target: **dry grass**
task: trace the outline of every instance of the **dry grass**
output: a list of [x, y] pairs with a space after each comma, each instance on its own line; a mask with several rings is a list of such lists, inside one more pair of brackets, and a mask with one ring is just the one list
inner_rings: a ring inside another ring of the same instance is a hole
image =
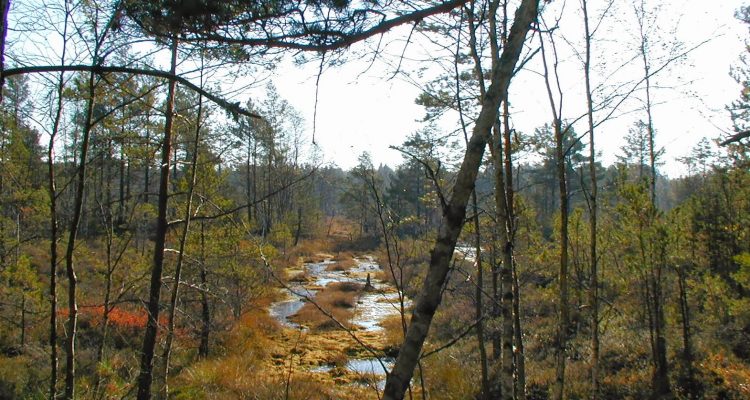
[[328, 285], [327, 289], [334, 291], [341, 292], [352, 292], [359, 293], [364, 289], [364, 285], [354, 282], [336, 282]]
[[[401, 315], [394, 315], [384, 319], [379, 325], [384, 328], [384, 345], [387, 351], [393, 352], [398, 350], [403, 342], [404, 338]], [[407, 324], [408, 322], [408, 316], [407, 318]]]
[[354, 253], [347, 251], [337, 251], [334, 257], [334, 261], [353, 261], [354, 257]]
[[[295, 315], [289, 318], [293, 321], [306, 326], [314, 330], [327, 330], [340, 328], [336, 320], [345, 326], [349, 327], [348, 322], [354, 317], [353, 307], [355, 302], [354, 295], [345, 295], [340, 293], [336, 295], [319, 295], [315, 297], [315, 302], [320, 308], [316, 307], [313, 303], [306, 303]], [[330, 316], [325, 314], [330, 314], [336, 321], [332, 320]]]
[[352, 260], [354, 259], [348, 259], [350, 260], [338, 261], [336, 262], [328, 265], [326, 268], [327, 271], [346, 271], [356, 266], [356, 261]]
[[306, 283], [312, 280], [306, 270], [302, 270], [299, 272], [297, 272], [286, 280], [289, 282], [302, 283]]
[[185, 371], [178, 391], [171, 396], [176, 399], [249, 399], [268, 400], [303, 399], [307, 400], [352, 399], [362, 399], [370, 397], [362, 389], [350, 387], [344, 388], [322, 379], [318, 375], [301, 370], [292, 363], [293, 359], [289, 360], [293, 367], [290, 374], [288, 369], [270, 370], [257, 365], [247, 365], [236, 357], [229, 357], [221, 360], [201, 362]]
[[267, 357], [269, 353], [274, 347], [268, 338], [280, 329], [279, 323], [264, 310], [268, 306], [258, 305], [242, 316], [239, 322], [233, 329], [222, 336], [223, 347], [234, 352], [253, 358], [262, 358]]
[[374, 271], [372, 274], [372, 279], [377, 280], [381, 282], [393, 284], [393, 279], [392, 275], [390, 271], [385, 269], [381, 269], [381, 270]]
[[330, 258], [329, 254], [319, 253], [318, 254], [307, 256], [302, 257], [303, 263], [320, 263]]
[[[312, 302], [306, 304], [293, 316], [289, 319], [306, 326], [314, 330], [328, 330], [340, 328], [338, 322], [349, 328], [349, 323], [354, 315], [353, 309], [363, 286], [356, 283], [343, 282], [341, 283], [332, 283], [316, 295]], [[336, 321], [332, 320], [329, 313]]]
[[304, 239], [299, 242], [298, 245], [288, 250], [282, 261], [288, 265], [293, 265], [301, 267], [303, 263], [315, 263], [320, 262], [333, 257], [328, 254], [332, 252], [335, 245], [335, 240], [328, 238], [323, 238], [319, 239]]

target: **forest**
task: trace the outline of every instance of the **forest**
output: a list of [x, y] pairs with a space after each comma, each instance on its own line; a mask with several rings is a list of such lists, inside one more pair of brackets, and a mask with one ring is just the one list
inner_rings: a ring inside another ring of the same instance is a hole
[[[645, 0], [407, 0], [403, 1], [235, 0], [2, 0], [0, 51], [0, 399], [518, 399], [750, 399], [750, 46], [728, 72], [739, 88], [732, 104], [714, 104], [733, 125], [730, 132], [709, 132], [679, 160], [681, 175], [665, 173], [666, 155], [658, 135], [671, 128], [659, 116], [667, 93], [683, 90], [675, 69], [710, 39], [687, 44], [676, 40], [664, 6]], [[342, 169], [316, 142], [316, 122], [295, 108], [274, 84], [280, 63], [315, 69], [312, 80], [361, 60], [393, 66], [393, 77], [419, 86], [420, 130], [400, 132], [402, 141], [389, 144], [402, 158], [396, 165], [375, 163], [373, 154], [362, 151], [355, 166]], [[544, 107], [531, 110], [517, 107], [533, 88], [512, 85], [529, 79]], [[612, 161], [602, 156], [602, 144], [614, 135], [624, 139]], [[750, 29], [750, 5], [735, 9], [735, 19]], [[537, 128], [522, 132], [514, 122], [531, 115]], [[630, 118], [633, 122], [619, 131], [612, 124]]]

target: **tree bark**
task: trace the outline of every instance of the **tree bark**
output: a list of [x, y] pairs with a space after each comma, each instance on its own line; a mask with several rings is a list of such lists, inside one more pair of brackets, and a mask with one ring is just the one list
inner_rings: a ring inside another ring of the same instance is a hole
[[178, 256], [175, 269], [174, 280], [169, 304], [167, 332], [162, 360], [163, 366], [162, 376], [163, 380], [163, 384], [160, 395], [161, 399], [167, 399], [169, 394], [169, 388], [168, 384], [169, 378], [170, 359], [174, 335], [176, 312], [182, 268], [184, 261], [184, 253], [191, 222], [194, 192], [197, 179], [197, 171], [203, 103], [203, 99], [201, 95], [199, 97], [194, 138], [194, 144], [192, 158], [190, 166], [190, 182], [187, 195], [187, 203], [185, 207], [185, 221], [180, 239]]
[[54, 400], [56, 396], [58, 362], [57, 343], [58, 339], [57, 330], [57, 261], [58, 252], [57, 247], [58, 237], [56, 177], [54, 163], [54, 143], [56, 135], [59, 130], [59, 124], [61, 116], [62, 101], [61, 92], [63, 80], [61, 76], [58, 94], [58, 110], [56, 114], [53, 130], [50, 136], [47, 153], [48, 159], [47, 165], [48, 171], [48, 186], [50, 217], [50, 286], [49, 290], [50, 312], [50, 328], [49, 335], [50, 357], [50, 377], [49, 396], [50, 400]]
[[500, 387], [494, 394], [502, 399], [514, 399], [513, 362], [513, 320], [512, 316], [513, 298], [512, 266], [513, 264], [509, 212], [504, 170], [503, 142], [498, 128], [496, 126], [492, 150], [494, 167], [495, 193], [495, 205], [497, 212], [497, 222], [499, 226], [499, 241], [502, 246], [502, 266], [500, 271], [501, 291], [501, 359], [499, 375]]
[[463, 226], [467, 205], [490, 132], [496, 120], [500, 103], [507, 92], [507, 88], [520, 55], [528, 30], [538, 14], [538, 0], [524, 0], [518, 8], [507, 46], [504, 49], [499, 62], [492, 71], [492, 83], [484, 97], [481, 111], [476, 123], [461, 166], [458, 172], [451, 199], [443, 213], [443, 219], [430, 259], [430, 266], [421, 292], [417, 297], [409, 328], [392, 371], [388, 374], [383, 399], [402, 399], [411, 379], [435, 312], [441, 301], [442, 287], [445, 282], [457, 238]]
[[481, 239], [479, 217], [479, 210], [477, 200], [476, 191], [473, 189], [471, 197], [472, 207], [474, 215], [473, 220], [475, 231], [475, 263], [477, 271], [476, 292], [475, 290], [476, 304], [476, 316], [477, 322], [476, 331], [479, 351], [480, 353], [480, 364], [482, 391], [482, 396], [489, 396], [489, 391], [488, 368], [486, 350], [484, 340], [484, 331], [482, 298], [484, 285], [481, 254]]
[[[672, 398], [672, 393], [668, 375], [667, 350], [666, 339], [664, 335], [665, 320], [663, 306], [662, 284], [663, 256], [656, 257], [652, 254], [649, 266], [649, 289], [651, 293], [649, 308], [652, 313], [650, 317], [653, 337], [652, 346], [654, 369], [652, 377], [652, 399]], [[652, 220], [648, 222], [652, 228], [658, 215], [656, 188], [656, 166], [655, 133], [653, 122], [651, 91], [651, 66], [649, 62], [649, 43], [646, 28], [646, 15], [643, 0], [636, 12], [638, 19], [640, 39], [640, 54], [643, 65], [646, 97], [645, 108], [647, 119], [649, 162], [649, 195]], [[662, 238], [657, 238], [656, 245], [660, 254], [665, 251]]]
[[688, 386], [689, 398], [699, 398], [700, 393], [696, 393], [696, 385], [694, 364], [693, 363], [694, 359], [692, 347], [690, 313], [687, 289], [686, 271], [684, 265], [677, 268], [678, 279], [679, 297], [681, 323], [683, 342], [683, 360], [685, 372], [687, 374], [686, 379]]
[[[102, 219], [106, 229], [106, 267], [104, 296], [102, 322], [101, 336], [96, 353], [96, 365], [99, 366], [104, 359], [105, 349], [109, 331], [110, 315], [113, 308], [112, 293], [113, 274], [122, 254], [116, 257], [113, 253], [114, 241], [114, 226], [110, 207], [111, 203], [107, 201], [106, 208], [102, 205]], [[101, 387], [104, 380], [97, 367], [96, 378], [96, 383], [94, 389], [94, 397], [99, 399]], [[108, 182], [106, 191], [110, 192], [111, 188]], [[125, 252], [125, 245], [121, 251]]]
[[93, 119], [93, 112], [95, 101], [95, 74], [91, 71], [88, 82], [88, 96], [86, 114], [82, 139], [75, 195], [73, 207], [73, 216], [71, 221], [67, 246], [65, 256], [66, 271], [68, 280], [68, 307], [67, 336], [65, 345], [66, 357], [65, 391], [64, 398], [71, 400], [75, 397], [75, 341], [77, 333], [77, 279], [74, 262], [75, 245], [80, 224], [82, 218], [83, 202], [86, 186], [86, 178], [88, 159], [88, 151]]
[[667, 346], [664, 330], [665, 324], [665, 319], [663, 307], [662, 282], [662, 267], [659, 265], [653, 266], [651, 275], [652, 295], [652, 304], [654, 327], [654, 360], [655, 366], [652, 381], [652, 400], [673, 398], [668, 375]]
[[507, 222], [508, 238], [510, 246], [510, 256], [512, 271], [512, 306], [514, 343], [515, 347], [514, 356], [516, 378], [515, 397], [519, 400], [525, 400], [526, 393], [525, 357], [521, 322], [520, 303], [521, 301], [517, 270], [517, 263], [513, 251], [515, 244], [516, 219], [514, 205], [513, 172], [511, 138], [509, 103], [507, 99], [503, 103], [503, 118], [504, 162], [505, 172], [504, 187], [507, 204]]
[[200, 231], [200, 257], [199, 261], [201, 268], [200, 272], [201, 292], [201, 316], [202, 322], [200, 335], [199, 354], [199, 358], [207, 358], [209, 351], [209, 346], [210, 324], [211, 320], [210, 307], [208, 300], [208, 295], [207, 272], [205, 252], [205, 221], [200, 221], [201, 230]]
[[[58, 364], [57, 301], [57, 276], [59, 228], [57, 210], [57, 189], [54, 146], [56, 138], [59, 133], [63, 110], [64, 71], [58, 77], [55, 115], [47, 149], [47, 160], [48, 180], [47, 185], [49, 201], [50, 221], [50, 285], [49, 290], [50, 312], [49, 342], [50, 350], [50, 368], [49, 399], [53, 400], [57, 397]], [[67, 33], [69, 12], [68, 3], [64, 3], [66, 10], [62, 33], [63, 41], [61, 55], [61, 63], [65, 62], [67, 47]]]
[[[165, 245], [168, 226], [167, 215], [167, 209], [169, 194], [170, 167], [172, 146], [172, 131], [174, 112], [174, 103], [177, 80], [170, 79], [166, 104], [164, 135], [162, 146], [159, 189], [157, 207], [158, 213], [149, 294], [147, 309], [148, 317], [141, 353], [140, 369], [137, 386], [138, 386], [137, 396], [138, 400], [149, 400], [151, 396], [151, 385], [153, 377], [153, 362], [158, 326], [159, 308]], [[170, 75], [174, 75], [176, 71], [178, 39], [173, 37], [171, 47]]]
[[559, 118], [555, 123], [555, 132], [557, 167], [557, 174], [559, 186], [560, 208], [560, 258], [559, 281], [559, 321], [556, 354], [556, 378], [553, 398], [560, 400], [564, 397], [564, 389], [566, 354], [569, 317], [568, 302], [568, 199], [563, 142], [563, 133], [561, 127], [561, 122]]
[[[253, 153], [251, 152], [250, 141], [252, 137], [252, 132], [248, 128], [247, 135], [247, 153], [245, 156], [245, 199], [248, 204], [253, 204], [253, 206], [247, 206], [247, 222], [252, 227], [253, 219], [253, 211], [255, 208], [255, 175], [254, 171], [255, 167], [255, 157], [252, 157], [253, 165], [250, 165], [250, 160]], [[252, 179], [251, 178], [251, 173], [250, 168], [253, 168]], [[254, 219], [258, 219], [257, 213]]]
[[199, 87], [183, 77], [175, 75], [172, 71], [168, 72], [157, 70], [119, 66], [91, 65], [66, 65], [54, 66], [48, 65], [46, 66], [31, 66], [12, 68], [2, 71], [0, 78], [22, 74], [52, 72], [92, 72], [98, 74], [117, 73], [138, 75], [155, 77], [177, 82], [193, 91], [202, 95], [233, 115], [241, 115], [252, 118], [260, 119], [260, 116], [215, 95]]
[[5, 69], [5, 53], [8, 24], [8, 17], [11, 1], [12, 0], [0, 0], [0, 11], [3, 15], [0, 15], [0, 103], [2, 103], [3, 97], [3, 92], [5, 77], [2, 73]]
[[[476, 331], [480, 360], [481, 382], [481, 399], [489, 399], [492, 395], [490, 390], [487, 353], [485, 345], [483, 297], [484, 280], [482, 263], [481, 236], [478, 201], [475, 188], [471, 193], [471, 202], [473, 215], [474, 233], [475, 263], [477, 274], [475, 292], [475, 305]], [[460, 72], [458, 66], [461, 38], [459, 33], [457, 37], [457, 45], [456, 54], [454, 58], [455, 80], [456, 91], [455, 98], [458, 108], [459, 116], [464, 137], [467, 147], [469, 140], [461, 99]], [[482, 69], [476, 46], [476, 38], [472, 3], [469, 19], [471, 53], [475, 62], [475, 71], [479, 84], [481, 96], [484, 96], [485, 92]], [[490, 18], [494, 18], [496, 7], [491, 7]], [[419, 219], [419, 206], [417, 212]], [[492, 56], [497, 56], [495, 51]]]
[[587, 115], [589, 135], [589, 164], [590, 186], [588, 201], [590, 216], [590, 261], [589, 299], [591, 310], [591, 385], [591, 399], [596, 400], [599, 396], [599, 351], [600, 347], [599, 336], [599, 316], [598, 277], [597, 230], [598, 206], [597, 202], [598, 190], [598, 184], [596, 164], [595, 137], [593, 115], [593, 104], [590, 73], [591, 65], [591, 45], [592, 35], [590, 30], [588, 13], [587, 0], [582, 0], [582, 8], [584, 20], [585, 36], [585, 45], [584, 72], [586, 91]]
[[125, 134], [124, 121], [121, 133], [123, 137], [120, 147], [119, 174], [119, 188], [118, 211], [118, 215], [116, 225], [117, 227], [121, 227], [125, 221], [125, 200], [126, 196], [125, 192], [126, 186], [125, 182], [126, 180], [126, 166], [125, 143]]
[[[562, 104], [556, 105], [551, 86], [546, 54], [543, 38], [540, 38], [541, 53], [543, 59], [544, 77], [553, 119], [553, 126], [555, 143], [556, 175], [558, 183], [560, 209], [560, 230], [558, 283], [559, 287], [558, 308], [559, 321], [558, 322], [555, 355], [556, 375], [552, 393], [553, 399], [560, 400], [564, 398], [567, 338], [568, 334], [569, 315], [568, 282], [568, 194], [564, 141], [564, 136], [567, 130], [563, 130], [561, 117]], [[554, 58], [553, 62], [555, 75], [557, 73], [557, 56], [552, 39]], [[563, 94], [559, 93], [561, 103]], [[559, 80], [557, 90], [560, 92]]]

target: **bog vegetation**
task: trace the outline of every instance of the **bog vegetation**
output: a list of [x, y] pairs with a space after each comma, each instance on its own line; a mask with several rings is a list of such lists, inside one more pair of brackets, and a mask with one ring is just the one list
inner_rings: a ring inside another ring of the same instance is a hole
[[[675, 178], [659, 173], [664, 153], [655, 143], [660, 128], [654, 120], [659, 75], [683, 59], [692, 46], [667, 42], [652, 2], [581, 1], [573, 17], [556, 1], [445, 1], [364, 2], [332, 1], [176, 2], [168, 1], [2, 1], [2, 102], [0, 110], [0, 398], [351, 399], [375, 398], [484, 399], [750, 399], [750, 169], [747, 66], [740, 59], [733, 74], [744, 89], [735, 103], [725, 106], [736, 131], [712, 142], [706, 138], [682, 159], [684, 174]], [[299, 113], [269, 84], [254, 80], [286, 56], [328, 67], [368, 55], [381, 60], [380, 40], [402, 24], [440, 49], [429, 62], [441, 67], [423, 86], [424, 129], [404, 133], [399, 166], [374, 165], [366, 152], [349, 171], [324, 162]], [[632, 14], [633, 46], [628, 69], [641, 71], [627, 82], [591, 54], [615, 11]], [[550, 100], [534, 132], [514, 131], [511, 80], [520, 71], [534, 67], [546, 90], [537, 95]], [[603, 122], [624, 113], [638, 115], [614, 164], [603, 165], [596, 145]], [[372, 332], [356, 322], [365, 297], [377, 290], [387, 292], [394, 311]], [[558, 66], [563, 43], [577, 54], [579, 96], [565, 97]], [[289, 318], [274, 318], [269, 309], [299, 288], [314, 290]], [[241, 76], [252, 86], [265, 85], [264, 96], [233, 104], [227, 83]], [[351, 373], [351, 360], [386, 359], [387, 375]], [[326, 273], [359, 278], [320, 285], [310, 266]], [[568, 115], [563, 103], [581, 97], [583, 115]], [[353, 272], [368, 256], [380, 266], [375, 271]], [[750, 9], [742, 8], [736, 17], [750, 24]], [[581, 26], [575, 39], [559, 26]], [[604, 75], [616, 81], [592, 87]]]

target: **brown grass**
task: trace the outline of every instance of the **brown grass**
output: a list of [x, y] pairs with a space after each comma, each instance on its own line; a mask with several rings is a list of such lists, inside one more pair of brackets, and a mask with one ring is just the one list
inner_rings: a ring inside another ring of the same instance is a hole
[[[384, 328], [384, 346], [387, 352], [390, 351], [398, 351], [404, 340], [401, 316], [399, 315], [394, 315], [384, 319], [379, 325]], [[407, 324], [409, 319], [407, 316]]]
[[332, 257], [327, 253], [331, 253], [335, 245], [333, 239], [320, 238], [322, 239], [304, 239], [299, 242], [298, 245], [287, 250], [284, 260], [288, 265], [295, 265], [300, 266], [304, 263], [322, 262], [326, 259]]
[[303, 262], [306, 263], [319, 263], [324, 261], [329, 258], [330, 258], [328, 254], [319, 253], [312, 255], [303, 257]]
[[309, 282], [311, 279], [308, 274], [306, 270], [304, 270], [288, 278], [288, 282], [305, 283]]
[[[355, 283], [344, 282], [340, 283], [333, 283], [329, 285], [316, 295], [313, 301], [306, 304], [294, 315], [290, 319], [298, 323], [306, 326], [314, 330], [326, 330], [339, 329], [340, 327], [337, 321], [341, 323], [348, 328], [350, 327], [349, 323], [354, 315], [353, 307], [355, 307], [358, 296], [362, 289], [362, 285]], [[326, 314], [330, 314], [336, 321], [333, 320]]]
[[377, 280], [381, 282], [386, 282], [392, 284], [393, 284], [393, 277], [390, 270], [382, 269], [376, 271], [372, 273], [372, 278], [373, 280]]
[[349, 265], [348, 263], [344, 262], [335, 262], [326, 266], [326, 271], [346, 271], [355, 265]]
[[364, 285], [354, 282], [336, 282], [328, 285], [327, 289], [340, 292], [352, 292], [359, 293], [364, 289]]

